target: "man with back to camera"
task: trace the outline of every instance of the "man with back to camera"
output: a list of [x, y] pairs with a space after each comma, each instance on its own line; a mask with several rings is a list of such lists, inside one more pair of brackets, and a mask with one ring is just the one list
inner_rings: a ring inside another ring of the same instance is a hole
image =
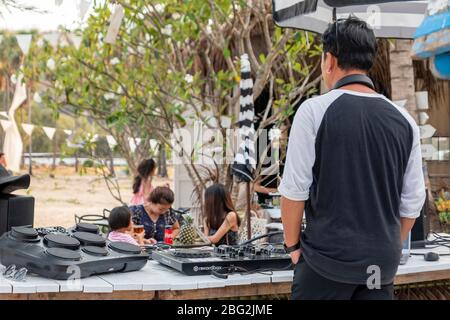
[[[279, 189], [282, 196], [281, 207], [286, 251], [290, 253], [295, 268], [291, 299], [393, 299], [393, 281], [400, 261], [402, 244], [420, 213], [425, 197], [419, 130], [414, 120], [405, 109], [397, 106], [385, 97], [375, 92], [372, 82], [366, 75], [375, 60], [377, 48], [375, 35], [365, 22], [353, 17], [331, 23], [322, 36], [323, 51], [321, 68], [324, 82], [331, 92], [306, 100], [298, 109], [291, 130], [284, 173]], [[301, 224], [304, 209], [306, 214], [306, 230], [301, 234]]]

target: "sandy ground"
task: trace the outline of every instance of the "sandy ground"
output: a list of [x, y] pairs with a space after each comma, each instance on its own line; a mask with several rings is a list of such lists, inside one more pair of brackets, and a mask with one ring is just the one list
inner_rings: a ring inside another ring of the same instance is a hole
[[[45, 167], [34, 168], [34, 171], [29, 190], [17, 191], [16, 194], [28, 194], [35, 197], [35, 214], [34, 223], [36, 227], [47, 226], [58, 226], [69, 227], [75, 224], [74, 216], [88, 214], [101, 214], [104, 208], [110, 209], [121, 204], [110, 193], [103, 178], [100, 173], [96, 174], [93, 170], [83, 175], [75, 173], [73, 167], [59, 167], [51, 174], [50, 169]], [[128, 203], [131, 198], [132, 194], [131, 186], [132, 182], [132, 178], [127, 176], [119, 169], [118, 180], [123, 201]], [[172, 186], [172, 182], [170, 178], [163, 179], [155, 176], [153, 184], [155, 186], [162, 185], [168, 183]], [[172, 172], [169, 167], [169, 178]]]

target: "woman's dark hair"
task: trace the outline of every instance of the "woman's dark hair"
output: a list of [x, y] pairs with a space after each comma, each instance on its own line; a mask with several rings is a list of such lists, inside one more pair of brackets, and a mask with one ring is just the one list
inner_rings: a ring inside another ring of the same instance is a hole
[[330, 24], [322, 36], [323, 49], [324, 53], [330, 53], [337, 58], [339, 67], [345, 70], [354, 69], [368, 71], [372, 66], [375, 60], [377, 49], [377, 42], [373, 30], [369, 27], [367, 23], [351, 15], [348, 19], [339, 20]]
[[152, 203], [157, 204], [161, 204], [165, 205], [169, 204], [173, 204], [174, 200], [174, 194], [172, 190], [170, 188], [161, 186], [154, 189], [153, 189], [149, 196], [148, 200]]
[[128, 227], [130, 223], [131, 216], [131, 212], [129, 208], [125, 206], [120, 206], [122, 207], [117, 207], [111, 210], [110, 214], [108, 218], [108, 221], [110, 228], [112, 231]]
[[134, 177], [133, 186], [133, 192], [134, 194], [138, 193], [141, 185], [142, 181], [148, 178], [155, 169], [156, 167], [156, 163], [153, 159], [149, 158], [151, 159], [146, 159], [141, 161], [137, 169], [138, 174]]
[[[212, 229], [216, 230], [220, 228], [226, 217], [229, 212], [236, 211], [232, 202], [230, 193], [226, 190], [224, 185], [217, 183], [212, 185], [205, 190], [204, 209], [204, 213], [207, 226]], [[240, 225], [240, 220], [238, 215], [236, 214], [238, 221], [238, 225]]]

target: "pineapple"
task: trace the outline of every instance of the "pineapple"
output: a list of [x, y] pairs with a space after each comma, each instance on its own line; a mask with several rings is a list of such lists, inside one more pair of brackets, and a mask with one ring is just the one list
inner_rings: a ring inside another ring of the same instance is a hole
[[176, 242], [178, 244], [186, 245], [193, 244], [194, 244], [195, 241], [197, 237], [197, 233], [195, 228], [193, 224], [194, 220], [190, 215], [185, 215], [184, 218], [183, 224], [182, 224], [180, 232], [177, 237]]

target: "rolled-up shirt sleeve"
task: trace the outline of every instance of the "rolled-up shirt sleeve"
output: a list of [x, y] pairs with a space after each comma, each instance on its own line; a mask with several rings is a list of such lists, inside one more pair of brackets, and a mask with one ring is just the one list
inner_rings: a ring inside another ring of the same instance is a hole
[[280, 184], [278, 190], [281, 195], [291, 200], [298, 201], [306, 201], [309, 197], [309, 190], [313, 180], [312, 170], [315, 160], [315, 133], [313, 113], [311, 107], [310, 101], [305, 101], [299, 108], [295, 116], [289, 137], [285, 166], [283, 176]]
[[404, 176], [401, 196], [400, 209], [400, 217], [409, 218], [415, 218], [419, 217], [426, 197], [425, 185], [424, 180], [422, 164], [422, 159], [420, 143], [420, 132], [418, 127], [414, 126], [413, 130], [414, 130], [413, 144], [406, 170]]

